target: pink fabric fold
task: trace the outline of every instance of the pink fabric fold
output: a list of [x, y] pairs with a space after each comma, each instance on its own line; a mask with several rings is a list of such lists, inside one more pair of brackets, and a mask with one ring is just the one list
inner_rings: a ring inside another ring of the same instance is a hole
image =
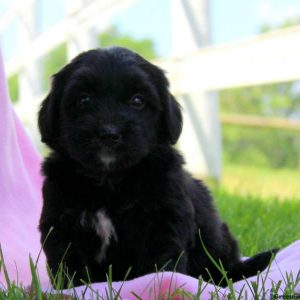
[[[27, 284], [31, 281], [29, 265], [29, 252], [35, 260], [41, 248], [39, 240], [38, 225], [39, 216], [41, 209], [41, 190], [42, 178], [40, 175], [40, 164], [41, 158], [32, 144], [19, 120], [14, 112], [9, 100], [4, 71], [2, 58], [0, 52], [0, 241], [6, 265], [11, 277]], [[47, 281], [47, 275], [43, 267], [40, 271], [41, 280]], [[45, 258], [43, 253], [40, 258], [40, 265], [45, 265]], [[4, 283], [3, 272], [0, 272], [0, 283]]]
[[[11, 280], [15, 281], [24, 286], [31, 285], [31, 276], [29, 260], [29, 254], [35, 261], [39, 255], [38, 270], [39, 277], [45, 292], [51, 291], [45, 265], [45, 256], [41, 249], [38, 227], [38, 223], [42, 202], [41, 195], [42, 177], [40, 173], [40, 166], [41, 158], [32, 144], [23, 127], [13, 110], [9, 100], [2, 59], [0, 54], [0, 242], [5, 260], [5, 264]], [[121, 299], [136, 299], [135, 294], [145, 300], [155, 299], [160, 295], [166, 296], [174, 293], [176, 289], [181, 288], [192, 294], [196, 294], [198, 290], [198, 280], [194, 278], [178, 273], [165, 272], [154, 274], [150, 274], [125, 282], [113, 282], [113, 289], [117, 292], [121, 288]], [[300, 270], [300, 240], [279, 252], [269, 271], [265, 271], [258, 277], [251, 277], [248, 281], [258, 281], [261, 287], [261, 283], [265, 278], [265, 287], [268, 291], [266, 296], [268, 300], [273, 281], [283, 280], [286, 273], [292, 274], [295, 279]], [[93, 293], [97, 293], [105, 298], [108, 290], [108, 283], [94, 283], [87, 289], [83, 287], [63, 291], [65, 295], [80, 295], [85, 291], [85, 299], [91, 298]], [[228, 289], [217, 288], [210, 284], [203, 283], [201, 299], [211, 299], [211, 293], [218, 293], [221, 299], [229, 293]], [[237, 294], [243, 289], [249, 296], [252, 292], [245, 280], [233, 284]], [[6, 282], [2, 265], [0, 272], [0, 287], [5, 288]], [[177, 297], [174, 295], [173, 299], [182, 299], [182, 295]], [[300, 292], [300, 284], [296, 289]]]

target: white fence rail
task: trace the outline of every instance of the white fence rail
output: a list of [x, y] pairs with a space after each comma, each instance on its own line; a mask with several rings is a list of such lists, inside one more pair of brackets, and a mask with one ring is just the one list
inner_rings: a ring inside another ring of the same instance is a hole
[[[241, 41], [225, 45], [204, 47], [177, 57], [161, 60], [155, 62], [167, 71], [173, 93], [180, 98], [184, 109], [185, 123], [182, 137], [179, 145], [186, 157], [187, 167], [191, 172], [211, 175], [218, 178], [221, 176], [221, 138], [219, 122], [218, 101], [217, 95], [214, 91], [219, 89], [300, 79], [300, 26], [260, 35]], [[35, 124], [37, 109], [43, 96], [37, 88], [41, 77], [38, 62], [41, 57], [62, 43], [67, 43], [68, 58], [72, 58], [78, 53], [89, 48], [95, 47], [98, 33], [108, 25], [112, 17], [138, 0], [111, 0], [103, 1], [65, 0], [69, 15], [61, 22], [40, 36], [33, 36], [34, 15], [32, 10], [33, 0], [21, 1], [15, 1], [22, 6], [15, 5], [9, 13], [0, 22], [0, 30], [14, 17], [18, 17], [23, 23], [22, 42], [23, 50], [15, 57], [6, 63], [6, 71], [8, 76], [19, 73], [20, 100], [16, 108], [23, 120], [28, 125]], [[173, 23], [178, 25], [181, 19], [191, 17], [181, 11], [191, 2], [199, 6], [199, 0], [173, 0], [172, 4], [177, 5], [172, 18], [177, 18]], [[188, 27], [191, 22], [184, 21], [186, 31], [191, 30], [186, 36], [182, 30], [177, 41], [184, 43], [188, 36], [192, 39], [192, 29]], [[201, 17], [206, 18], [208, 4], [207, 0], [202, 0], [204, 9]], [[174, 29], [173, 35], [178, 31]]]

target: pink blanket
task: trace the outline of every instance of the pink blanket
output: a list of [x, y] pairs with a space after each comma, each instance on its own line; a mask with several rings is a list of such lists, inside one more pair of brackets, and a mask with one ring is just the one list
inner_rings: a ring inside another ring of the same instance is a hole
[[[10, 104], [6, 86], [2, 60], [0, 54], [0, 241], [7, 269], [11, 279], [19, 282], [26, 286], [31, 283], [31, 274], [29, 264], [29, 254], [36, 259], [40, 250], [39, 234], [37, 229], [41, 205], [41, 189], [42, 179], [39, 171], [41, 158], [33, 146], [20, 122], [16, 116]], [[142, 299], [154, 299], [160, 294], [171, 293], [180, 287], [189, 293], [196, 294], [198, 289], [198, 279], [177, 273], [163, 272], [165, 273], [150, 274], [130, 281], [113, 283], [113, 288], [116, 292], [122, 287], [120, 295], [122, 299], [136, 299], [133, 293], [137, 294]], [[241, 292], [248, 295], [248, 299], [253, 299], [249, 281], [257, 281], [260, 289], [262, 285], [262, 281], [265, 280], [266, 298], [269, 298], [272, 283], [282, 280], [281, 288], [278, 294], [285, 288], [285, 282], [286, 274], [290, 274], [296, 278], [300, 270], [300, 241], [297, 241], [278, 253], [268, 273], [264, 272], [258, 277], [253, 277], [245, 281], [241, 281], [234, 284], [234, 288], [237, 294]], [[38, 272], [44, 291], [49, 290], [50, 286], [45, 267], [45, 255], [41, 253], [38, 265]], [[202, 288], [201, 299], [211, 299], [211, 293], [218, 293], [220, 297], [229, 293], [228, 289], [217, 289], [212, 284], [203, 283]], [[85, 299], [89, 298], [91, 293], [95, 292], [105, 297], [108, 286], [104, 283], [94, 283], [85, 293]], [[84, 286], [64, 291], [65, 294], [75, 294], [79, 295], [86, 290]], [[0, 288], [6, 286], [3, 270], [0, 266]], [[300, 283], [295, 290], [300, 291]]]

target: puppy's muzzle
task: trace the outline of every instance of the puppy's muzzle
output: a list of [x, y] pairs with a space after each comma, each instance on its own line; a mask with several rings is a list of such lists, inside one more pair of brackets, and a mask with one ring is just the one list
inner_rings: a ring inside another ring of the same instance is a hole
[[118, 129], [114, 126], [105, 126], [100, 133], [100, 139], [103, 144], [107, 146], [115, 146], [119, 144], [120, 143], [122, 138], [121, 134]]

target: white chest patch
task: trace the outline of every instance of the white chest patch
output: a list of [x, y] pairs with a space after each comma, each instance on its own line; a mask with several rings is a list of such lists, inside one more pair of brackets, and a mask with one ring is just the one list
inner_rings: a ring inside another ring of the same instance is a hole
[[114, 156], [106, 154], [101, 154], [100, 158], [102, 163], [104, 164], [106, 168], [110, 168], [108, 167], [117, 159]]
[[98, 263], [101, 263], [104, 258], [105, 258], [106, 252], [107, 249], [113, 237], [116, 241], [117, 239], [116, 232], [111, 220], [106, 214], [104, 210], [98, 210], [94, 216], [92, 224], [97, 234], [101, 239], [102, 240], [102, 244], [100, 249], [95, 258]]

